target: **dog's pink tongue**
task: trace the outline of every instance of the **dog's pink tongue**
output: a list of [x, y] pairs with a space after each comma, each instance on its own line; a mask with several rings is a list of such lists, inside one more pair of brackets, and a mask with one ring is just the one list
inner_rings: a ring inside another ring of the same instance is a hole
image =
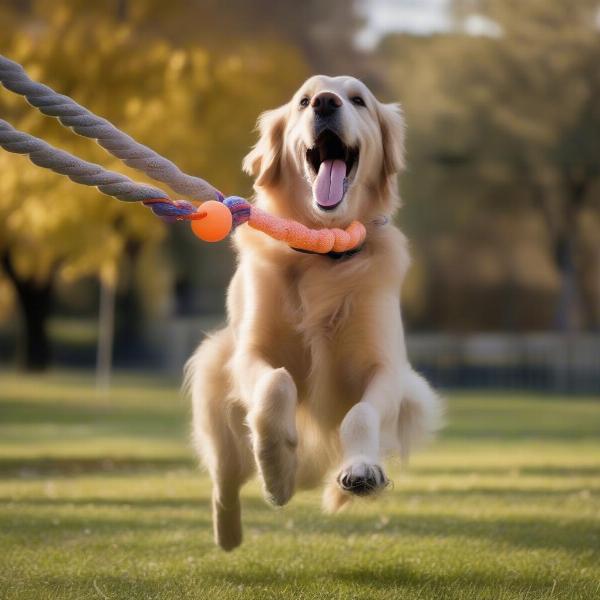
[[344, 191], [343, 186], [346, 170], [346, 166], [344, 161], [337, 159], [329, 159], [324, 161], [320, 164], [319, 171], [313, 186], [313, 194], [316, 201], [323, 206], [333, 206], [339, 203], [342, 199]]

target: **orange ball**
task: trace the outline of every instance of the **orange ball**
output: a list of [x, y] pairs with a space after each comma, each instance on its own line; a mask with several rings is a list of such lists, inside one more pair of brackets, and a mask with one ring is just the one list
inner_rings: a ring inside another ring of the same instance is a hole
[[208, 242], [217, 242], [222, 240], [230, 233], [232, 226], [232, 215], [228, 207], [222, 203], [214, 200], [210, 200], [205, 202], [198, 207], [198, 212], [207, 212], [204, 218], [191, 221], [191, 227], [195, 235], [202, 240]]

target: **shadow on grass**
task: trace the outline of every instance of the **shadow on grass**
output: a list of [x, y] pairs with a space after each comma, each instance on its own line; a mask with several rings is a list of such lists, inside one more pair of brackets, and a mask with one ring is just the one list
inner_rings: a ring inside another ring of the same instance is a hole
[[[413, 488], [409, 491], [400, 493], [397, 498], [398, 502], [404, 504], [413, 500], [428, 500], [439, 503], [441, 507], [445, 498], [463, 498], [468, 501], [477, 496], [485, 496], [491, 499], [496, 498], [505, 502], [510, 499], [519, 506], [535, 497], [541, 500], [551, 497], [565, 500], [575, 495], [583, 494], [587, 497], [593, 496], [600, 499], [600, 487], [580, 486], [559, 489], [533, 488], [487, 487], [470, 487], [462, 489], [440, 488], [434, 490]], [[195, 499], [185, 498], [148, 498], [85, 496], [65, 499], [44, 497], [32, 497], [19, 500], [20, 504], [31, 505], [48, 506], [66, 504], [74, 506], [96, 504], [104, 506], [130, 505], [151, 508], [191, 508], [197, 506]], [[264, 500], [255, 496], [248, 496], [242, 495], [243, 506], [256, 510], [270, 507]], [[0, 497], [0, 505], [8, 503], [15, 503], [12, 500]], [[210, 494], [211, 484], [206, 483], [206, 492]], [[343, 519], [346, 515], [335, 515], [333, 519]], [[196, 473], [190, 470], [190, 477], [194, 477]]]
[[8, 400], [0, 398], [3, 416], [2, 425], [32, 425], [39, 424], [48, 425], [75, 424], [82, 425], [97, 421], [107, 424], [112, 423], [135, 425], [143, 425], [153, 422], [166, 422], [173, 423], [185, 420], [180, 407], [167, 403], [163, 405], [149, 404], [145, 407], [129, 407], [119, 404], [100, 404], [96, 403], [84, 404], [64, 403], [58, 402], [45, 404], [23, 400]]
[[[67, 514], [58, 511], [52, 515], [13, 514], [9, 512], [4, 516], [0, 516], [0, 527], [5, 535], [15, 534], [20, 538], [26, 537], [28, 545], [39, 538], [42, 543], [51, 545], [66, 534], [88, 535], [93, 532], [93, 536], [117, 536], [122, 533], [142, 533], [168, 531], [183, 528], [187, 531], [202, 529], [209, 531], [211, 524], [207, 502], [198, 501], [194, 506], [198, 514], [192, 518], [177, 511], [171, 511], [167, 517], [158, 513], [150, 520], [148, 511], [135, 513], [135, 507], [129, 507], [118, 516], [112, 511], [102, 514], [103, 509], [100, 503], [95, 504], [88, 507], [80, 506], [76, 508], [70, 507], [70, 503], [66, 502], [64, 508], [72, 510]], [[96, 513], [93, 517], [85, 508], [95, 509]], [[125, 504], [117, 507], [123, 509]]]
[[550, 498], [565, 500], [573, 495], [582, 494], [586, 496], [595, 495], [600, 496], [600, 487], [583, 485], [568, 487], [563, 487], [559, 489], [537, 488], [523, 488], [480, 486], [466, 487], [462, 489], [456, 489], [441, 487], [434, 490], [426, 489], [419, 490], [413, 488], [405, 493], [402, 498], [413, 497], [435, 499], [443, 504], [444, 499], [452, 498], [457, 499], [472, 500], [477, 497], [485, 496], [490, 500], [495, 499], [502, 500], [508, 506], [507, 502], [511, 501], [519, 506], [534, 499], [542, 500]]
[[146, 457], [142, 458], [128, 457], [84, 457], [54, 458], [12, 459], [0, 458], [0, 479], [17, 477], [23, 479], [52, 476], [57, 477], [79, 476], [85, 474], [115, 474], [131, 472], [147, 472], [152, 471], [161, 472], [176, 469], [192, 469], [196, 465], [190, 449], [190, 459], [182, 458]]
[[[215, 568], [192, 573], [183, 570], [174, 577], [157, 577], [122, 575], [87, 577], [35, 577], [30, 583], [36, 587], [61, 591], [78, 592], [82, 597], [99, 589], [104, 597], [139, 598], [238, 598], [253, 592], [251, 597], [272, 598], [281, 597], [312, 598], [349, 597], [368, 598], [370, 593], [385, 593], [386, 598], [395, 592], [400, 597], [425, 598], [497, 598], [509, 593], [519, 597], [546, 597], [557, 583], [549, 577], [503, 572], [484, 573], [474, 571], [455, 573], [431, 573], [401, 564], [370, 562], [362, 561], [352, 567], [329, 566], [325, 572], [322, 565], [315, 569], [304, 569], [300, 572], [279, 566], [270, 568], [263, 564], [253, 565], [252, 571], [228, 566], [229, 560], [225, 557]], [[593, 581], [571, 581], [567, 583], [571, 594], [579, 592], [581, 598], [592, 597], [597, 588]], [[471, 592], [467, 597], [465, 591]]]
[[[224, 583], [236, 586], [264, 588], [269, 587], [289, 592], [290, 588], [296, 593], [303, 589], [322, 592], [340, 586], [350, 598], [357, 592], [362, 592], [359, 598], [369, 598], [368, 593], [385, 592], [388, 599], [390, 592], [396, 592], [399, 598], [414, 597], [406, 594], [416, 594], [417, 599], [422, 597], [439, 599], [458, 598], [505, 598], [504, 592], [517, 593], [519, 598], [541, 598], [546, 596], [536, 595], [550, 592], [554, 583], [550, 577], [517, 574], [514, 570], [509, 573], [496, 571], [487, 573], [463, 570], [459, 573], [430, 573], [413, 567], [384, 560], [378, 561], [376, 555], [367, 563], [363, 561], [353, 567], [328, 566], [326, 573], [321, 570], [314, 572], [302, 571], [300, 585], [289, 584], [299, 576], [296, 572], [282, 573], [281, 569], [271, 569], [259, 568], [251, 573], [245, 572], [241, 573], [234, 569], [227, 570], [220, 565], [209, 573], [203, 573], [204, 580], [217, 586]], [[571, 581], [568, 586], [571, 592], [576, 588], [585, 594], [597, 591], [596, 582]], [[467, 589], [474, 595], [465, 595]]]
[[[161, 471], [186, 468], [193, 469], [198, 465], [190, 448], [188, 458], [166, 458], [161, 456], [135, 457], [128, 456], [102, 457], [70, 457], [0, 458], [0, 479], [14, 477], [32, 478], [46, 476], [76, 476], [86, 473], [136, 472]], [[600, 477], [600, 465], [566, 466], [552, 466], [554, 465], [504, 467], [491, 465], [480, 467], [458, 466], [439, 467], [433, 466], [417, 466], [407, 471], [413, 477], [428, 476], [473, 476], [488, 477], [493, 476], [508, 477], [518, 476], [561, 477]], [[515, 493], [528, 493], [519, 488]], [[466, 493], [473, 488], [465, 488]], [[489, 488], [493, 491], [502, 488]]]
[[529, 476], [554, 477], [591, 477], [600, 476], [600, 465], [596, 465], [552, 466], [554, 465], [532, 466], [485, 466], [481, 467], [459, 466], [438, 467], [432, 466], [417, 466], [408, 470], [411, 475], [443, 476], [448, 475], [475, 475], [484, 477], [497, 475], [506, 476], [511, 476], [516, 473], [520, 475]]
[[[277, 533], [282, 536], [305, 534], [315, 534], [345, 539], [350, 535], [377, 534], [389, 544], [401, 543], [402, 536], [445, 538], [459, 538], [505, 544], [524, 549], [563, 549], [578, 554], [592, 552], [600, 557], [600, 523], [592, 518], [551, 519], [527, 516], [475, 517], [438, 513], [393, 515], [383, 527], [378, 516], [346, 513], [333, 517], [324, 516], [314, 509], [305, 507], [287, 512], [293, 520], [293, 529], [291, 533], [282, 526], [281, 518], [274, 518], [272, 511], [259, 497], [244, 497], [243, 502], [243, 519], [245, 528], [264, 533]], [[208, 496], [196, 500], [115, 498], [41, 499], [3, 501], [0, 506], [6, 508], [3, 526], [22, 535], [49, 528], [52, 519], [47, 515], [35, 515], [26, 510], [21, 515], [14, 509], [45, 506], [58, 509], [55, 515], [61, 521], [61, 528], [76, 529], [95, 527], [116, 533], [120, 530], [143, 531], [164, 529], [170, 523], [174, 526], [187, 528], [210, 527], [210, 510]], [[123, 517], [114, 518], [114, 509], [124, 508]], [[157, 519], [148, 521], [149, 511], [157, 510]], [[96, 516], [91, 517], [87, 509], [95, 509]], [[168, 514], [159, 514], [162, 509], [169, 509]], [[108, 510], [105, 516], [101, 516], [103, 510]], [[65, 509], [71, 511], [63, 517]]]
[[491, 428], [486, 424], [485, 426], [461, 427], [450, 427], [439, 435], [444, 441], [463, 442], [470, 439], [474, 442], [486, 440], [496, 440], [500, 443], [513, 442], [575, 442], [582, 443], [597, 442], [599, 425], [588, 425], [568, 426], [563, 429], [557, 428], [536, 428], [536, 427], [517, 429], [495, 427]]

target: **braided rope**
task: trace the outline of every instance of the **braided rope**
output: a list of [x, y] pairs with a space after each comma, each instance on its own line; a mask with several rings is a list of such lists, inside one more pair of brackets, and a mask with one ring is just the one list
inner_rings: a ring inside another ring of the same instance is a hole
[[[253, 206], [245, 199], [235, 196], [226, 198], [205, 180], [184, 173], [173, 163], [119, 130], [108, 121], [95, 115], [67, 96], [59, 94], [47, 86], [31, 80], [19, 64], [0, 55], [0, 83], [10, 90], [25, 97], [29, 103], [46, 115], [57, 117], [61, 124], [72, 129], [77, 134], [93, 139], [111, 154], [130, 166], [143, 172], [156, 180], [166, 183], [176, 192], [193, 197], [197, 200], [215, 200], [227, 206], [231, 214], [230, 224], [234, 228], [246, 222], [252, 227], [297, 249], [319, 253], [344, 252], [361, 246], [366, 236], [364, 224], [355, 221], [347, 229], [311, 229], [297, 222], [269, 215]], [[167, 221], [186, 220], [194, 221], [209, 217], [208, 202], [204, 210], [185, 200], [172, 201], [165, 192], [153, 186], [134, 182], [124, 175], [110, 171], [97, 164], [86, 161], [57, 148], [34, 136], [17, 130], [5, 121], [0, 120], [0, 147], [10, 152], [28, 155], [32, 163], [69, 177], [73, 182], [96, 187], [103, 193], [125, 201], [141, 201], [157, 215]]]
[[[0, 54], [0, 81], [4, 87], [25, 97], [27, 101], [45, 115], [56, 117], [65, 126], [70, 128], [79, 135], [96, 140], [103, 148], [129, 166], [141, 171], [158, 181], [165, 183], [178, 193], [192, 197], [197, 200], [218, 200], [218, 191], [203, 179], [183, 173], [177, 166], [148, 147], [139, 143], [106, 120], [95, 115], [69, 97], [58, 93], [47, 86], [33, 81], [29, 78], [21, 65], [5, 57]], [[87, 185], [98, 185], [92, 182]]]
[[33, 163], [65, 176], [77, 183], [96, 187], [104, 194], [126, 201], [142, 201], [157, 215], [169, 221], [184, 218], [196, 212], [196, 207], [191, 203], [184, 201], [173, 202], [165, 192], [153, 186], [134, 182], [125, 175], [110, 171], [97, 164], [86, 161], [57, 148], [34, 136], [17, 130], [4, 120], [0, 120], [0, 147], [12, 153], [27, 154]]
[[77, 183], [96, 186], [103, 193], [125, 201], [142, 201], [154, 198], [168, 199], [167, 193], [153, 186], [136, 183], [124, 175], [106, 170], [99, 165], [80, 159], [69, 153], [52, 146], [44, 141], [26, 133], [18, 131], [5, 121], [0, 120], [0, 146], [10, 152], [28, 155], [31, 161], [38, 166], [46, 168], [68, 177], [73, 181]]

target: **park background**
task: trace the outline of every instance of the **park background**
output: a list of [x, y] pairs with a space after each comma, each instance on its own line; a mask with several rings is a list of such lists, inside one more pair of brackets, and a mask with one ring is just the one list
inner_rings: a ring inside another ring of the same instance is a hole
[[[287, 0], [273, 1], [157, 0], [0, 0], [0, 53], [23, 64], [30, 76], [68, 95], [193, 174], [206, 178], [227, 194], [250, 196], [252, 181], [241, 172], [240, 162], [257, 137], [253, 129], [259, 112], [285, 103], [303, 80], [314, 73], [351, 74], [364, 80], [382, 101], [400, 101], [406, 114], [408, 168], [400, 179], [403, 206], [396, 221], [409, 237], [414, 262], [401, 295], [411, 361], [448, 395], [448, 428], [407, 474], [395, 473], [396, 486], [379, 505], [360, 505], [335, 521], [319, 515], [317, 495], [301, 494], [285, 512], [273, 513], [263, 506], [256, 485], [247, 492], [249, 531], [245, 547], [227, 562], [212, 550], [208, 520], [209, 483], [197, 473], [187, 439], [188, 406], [178, 392], [182, 365], [204, 333], [223, 319], [224, 294], [235, 261], [228, 243], [201, 244], [184, 224], [165, 225], [145, 208], [119, 202], [32, 165], [25, 157], [0, 151], [0, 490], [3, 555], [14, 559], [0, 562], [0, 589], [2, 597], [234, 597], [243, 589], [252, 597], [347, 595], [358, 597], [483, 598], [592, 597], [598, 592], [600, 457], [600, 4], [593, 0]], [[0, 118], [57, 146], [142, 180], [88, 140], [74, 136], [6, 90], [0, 89]], [[276, 557], [264, 558], [264, 547], [276, 548]]]

